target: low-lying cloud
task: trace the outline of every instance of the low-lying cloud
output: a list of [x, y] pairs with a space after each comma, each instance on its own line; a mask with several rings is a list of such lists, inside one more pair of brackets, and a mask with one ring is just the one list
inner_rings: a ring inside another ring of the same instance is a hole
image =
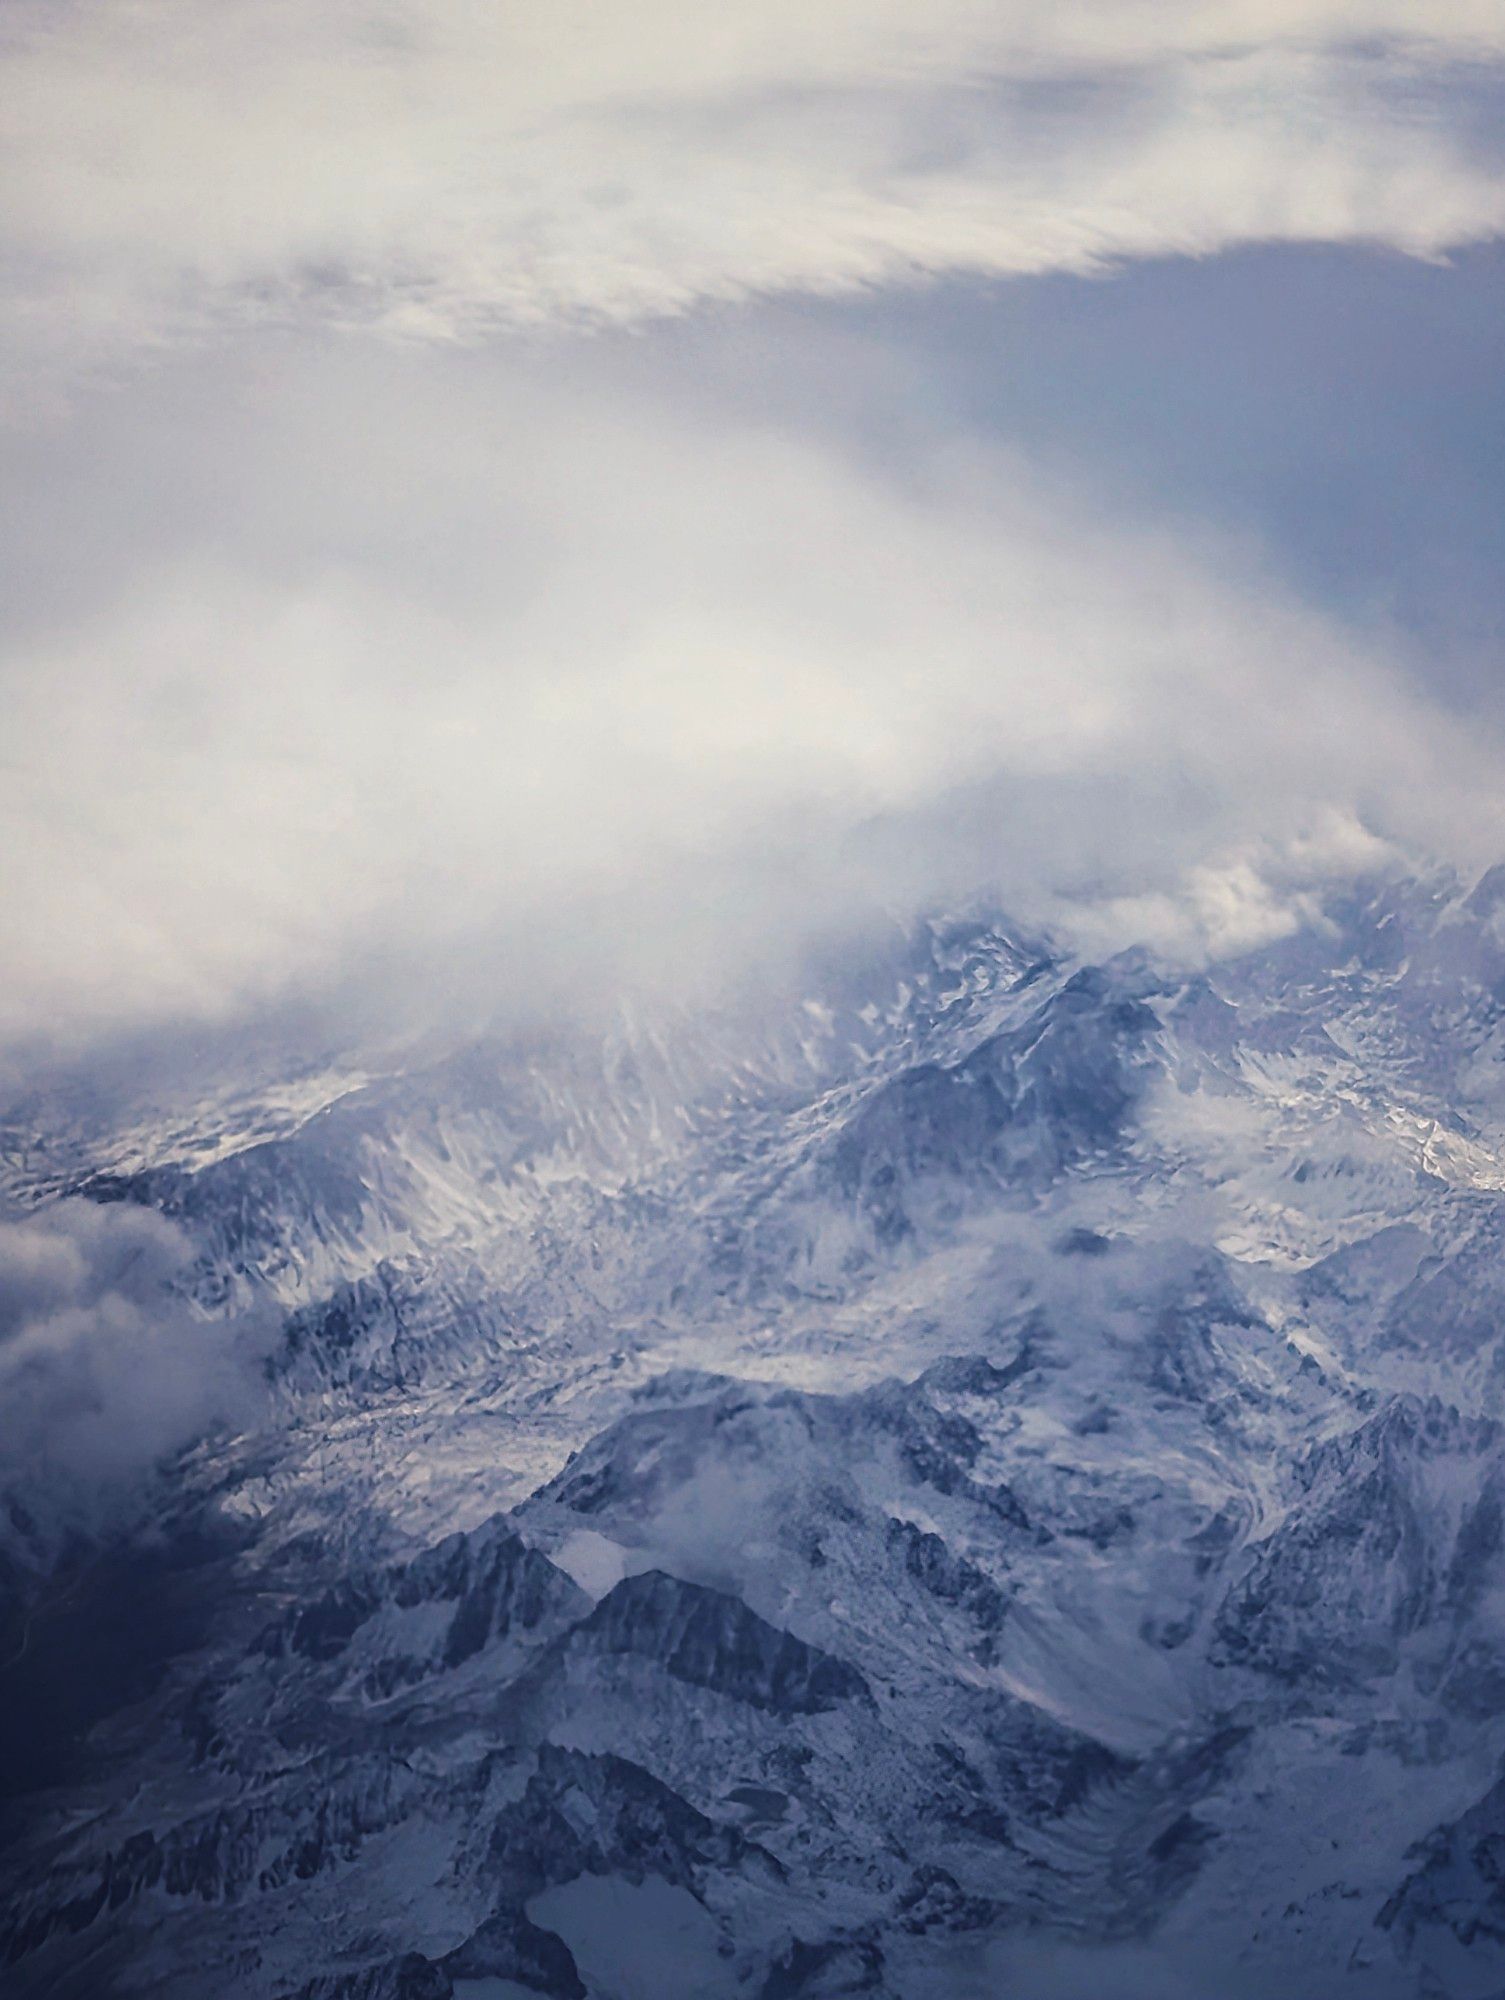
[[0, 1216], [0, 1480], [36, 1513], [50, 1506], [89, 1521], [113, 1494], [117, 1499], [161, 1458], [193, 1441], [214, 1423], [250, 1423], [261, 1401], [256, 1364], [261, 1334], [250, 1319], [208, 1321], [193, 1315], [175, 1286], [191, 1256], [178, 1226], [150, 1210], [67, 1199], [31, 1213]]
[[[633, 979], [672, 985], [763, 952], [860, 904], [905, 909], [988, 883], [1038, 916], [1085, 897], [1096, 939], [1137, 933], [1195, 953], [1236, 948], [1286, 924], [1305, 883], [1381, 856], [1383, 842], [1466, 855], [1492, 850], [1495, 746], [1434, 706], [1381, 655], [1287, 594], [1248, 554], [1098, 517], [1088, 496], [1046, 484], [1013, 454], [945, 444], [902, 468], [876, 466], [832, 438], [793, 438], [724, 412], [714, 424], [575, 367], [563, 382], [499, 358], [446, 377], [405, 356], [352, 358], [318, 350], [283, 355], [270, 391], [249, 354], [207, 410], [190, 388], [157, 396], [145, 418], [107, 398], [58, 521], [74, 537], [124, 478], [163, 507], [82, 581], [73, 603], [40, 602], [8, 646], [10, 778], [0, 807], [14, 870], [4, 912], [16, 943], [0, 1013], [12, 1048], [167, 1021], [215, 1020], [382, 965], [451, 984], [469, 963], [523, 999]], [[50, 544], [38, 575], [68, 556]]]

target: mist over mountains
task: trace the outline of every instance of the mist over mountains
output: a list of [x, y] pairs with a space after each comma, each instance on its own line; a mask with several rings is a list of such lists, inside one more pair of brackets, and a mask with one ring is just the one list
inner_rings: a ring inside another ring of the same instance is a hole
[[1501, 1978], [1505, 1928], [1492, 1862], [1505, 1656], [1499, 1403], [1505, 961], [1498, 878], [1357, 880], [1290, 937], [1190, 974], [1139, 950], [1088, 963], [983, 911], [925, 923], [774, 1006], [623, 1019], [611, 1033], [487, 1038], [381, 1074], [246, 1071], [230, 1090], [160, 1095], [6, 1132], [13, 1195], [117, 1239], [193, 1244], [193, 1262], [161, 1273], [209, 1338], [254, 1310], [277, 1317], [254, 1423], [220, 1428], [145, 1487], [123, 1541], [9, 1504], [10, 1687], [32, 1703], [6, 1813], [8, 1979], [19, 1993], [350, 1995], [1232, 1992], [1486, 1995]]
[[1498, 2000], [1505, 1988], [1505, 681], [1505, 20], [1484, 0], [1065, 0], [534, 3], [529, 0], [11, 0], [0, 50], [0, 1988], [34, 2000]]

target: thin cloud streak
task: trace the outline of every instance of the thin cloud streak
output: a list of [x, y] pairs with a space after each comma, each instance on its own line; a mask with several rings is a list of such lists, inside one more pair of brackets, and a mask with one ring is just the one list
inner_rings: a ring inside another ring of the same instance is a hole
[[1453, 0], [1426, 10], [1374, 0], [1337, 4], [985, 6], [954, 0], [924, 9], [765, 0], [748, 7], [461, 6], [454, 0], [330, 6], [112, 2], [87, 8], [16, 7], [0, 53], [0, 155], [9, 196], [0, 238], [10, 276], [6, 330], [23, 401], [73, 372], [242, 325], [319, 321], [419, 340], [473, 339], [498, 329], [635, 321], [779, 292], [837, 293], [943, 275], [1090, 271], [1143, 255], [1206, 254], [1246, 241], [1371, 241], [1428, 258], [1505, 229], [1503, 164], [1456, 113], [1461, 76], [1500, 82], [1505, 42], [1497, 8]]

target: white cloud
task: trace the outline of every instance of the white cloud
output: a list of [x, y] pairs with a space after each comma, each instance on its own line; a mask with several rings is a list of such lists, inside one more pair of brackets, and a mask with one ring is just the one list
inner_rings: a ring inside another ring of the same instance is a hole
[[950, 272], [1001, 274], [1093, 269], [1116, 258], [1215, 251], [1246, 240], [1376, 241], [1428, 256], [1505, 228], [1505, 178], [1452, 109], [1462, 72], [1505, 59], [1498, 6], [1439, 0], [1424, 11], [1398, 0], [1090, 0], [1090, 4], [773, 0], [715, 7], [665, 0], [612, 9], [571, 0], [477, 7], [458, 0], [219, 0], [114, 0], [64, 7], [13, 4], [0, 52], [0, 143], [11, 332], [35, 372], [236, 322], [315, 317], [422, 338], [469, 337], [494, 328], [637, 319], [780, 290], [831, 292]]
[[43, 1503], [86, 1513], [216, 1421], [248, 1420], [258, 1407], [255, 1363], [267, 1330], [249, 1320], [208, 1322], [194, 1318], [171, 1288], [191, 1255], [188, 1242], [177, 1227], [153, 1211], [129, 1205], [104, 1207], [78, 1200], [59, 1202], [28, 1216], [0, 1216], [0, 1399], [6, 1415], [0, 1439], [0, 1479], [21, 1484], [33, 1512]]
[[[129, 490], [164, 514], [69, 606], [23, 621], [6, 657], [9, 775], [0, 806], [12, 874], [2, 913], [14, 940], [0, 1023], [12, 1045], [175, 1019], [211, 1019], [370, 971], [434, 963], [547, 1006], [549, 982], [590, 992], [622, 979], [689, 980], [876, 902], [926, 902], [989, 880], [1040, 912], [1087, 892], [1106, 934], [1131, 922], [1178, 950], [1222, 950], [1280, 928], [1312, 879], [1353, 864], [1363, 827], [1440, 852], [1491, 845], [1498, 745], [1435, 710], [1375, 656], [1229, 551], [1099, 519], [1082, 496], [1043, 486], [1011, 454], [941, 449], [900, 476], [826, 441], [689, 412], [573, 363], [563, 381], [497, 360], [436, 370], [423, 355], [284, 351], [270, 380], [255, 341], [232, 369], [217, 361], [212, 404], [183, 382], [149, 406], [97, 398], [83, 495]], [[75, 490], [58, 510], [63, 538], [91, 511]]]
[[[1100, 519], [1084, 497], [1047, 489], [1011, 458], [937, 449], [903, 475], [876, 472], [849, 440], [781, 435], [611, 360], [614, 343], [544, 339], [568, 323], [634, 322], [759, 293], [836, 291], [949, 272], [1029, 273], [1263, 240], [1376, 241], [1427, 256], [1505, 227], [1505, 177], [1466, 113], [1471, 93], [1499, 86], [1505, 35], [1495, 4], [1437, 0], [1421, 36], [1400, 0], [1098, 0], [1077, 6], [772, 0], [741, 6], [246, 0], [16, 0], [0, 32], [0, 250], [7, 272], [0, 392], [33, 407], [44, 382], [70, 392], [16, 431], [7, 488], [15, 610], [3, 644], [7, 964], [0, 1041], [30, 1048], [167, 1020], [207, 1020], [457, 951], [483, 985], [691, 976], [874, 900], [926, 900], [986, 878], [1041, 908], [1087, 894], [1104, 937], [1132, 921], [1182, 950], [1219, 950], [1292, 921], [1306, 889], [1291, 854], [1334, 822], [1448, 851], [1490, 843], [1493, 740], [1467, 732], [1243, 557]], [[99, 380], [145, 349], [166, 359], [113, 400]], [[820, 368], [791, 346], [773, 365]]]

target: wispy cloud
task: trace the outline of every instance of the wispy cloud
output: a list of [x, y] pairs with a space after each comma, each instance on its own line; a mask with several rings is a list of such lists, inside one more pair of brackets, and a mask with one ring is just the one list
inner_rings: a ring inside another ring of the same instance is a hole
[[107, 0], [85, 8], [18, 1], [0, 43], [0, 163], [8, 193], [0, 240], [10, 278], [9, 330], [35, 371], [238, 323], [313, 317], [424, 339], [466, 338], [494, 328], [633, 320], [779, 291], [833, 292], [952, 272], [1010, 274], [1095, 269], [1118, 258], [1215, 251], [1246, 240], [1374, 241], [1428, 257], [1505, 227], [1502, 163], [1460, 109], [1469, 89], [1497, 85], [1505, 38], [1497, 6], [1442, 0], [1424, 11], [1390, 0], [1251, 0], [1242, 6], [1115, 0], [1040, 9], [1014, 0], [941, 0], [930, 6], [782, 0], [713, 8], [663, 0], [613, 10], [575, 0], [478, 8], [455, 0], [256, 0]]
[[249, 1421], [259, 1407], [255, 1359], [266, 1329], [251, 1320], [208, 1322], [195, 1319], [172, 1289], [192, 1251], [179, 1228], [153, 1211], [130, 1205], [103, 1208], [86, 1201], [63, 1201], [29, 1216], [0, 1216], [0, 1398], [6, 1413], [0, 1448], [0, 1483], [20, 1483], [34, 1509], [43, 1501], [85, 1515], [215, 1421]]

